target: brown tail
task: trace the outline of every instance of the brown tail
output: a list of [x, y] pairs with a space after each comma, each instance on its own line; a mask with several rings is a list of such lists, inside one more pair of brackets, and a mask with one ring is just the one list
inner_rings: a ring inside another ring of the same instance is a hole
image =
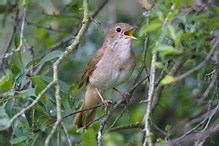
[[[84, 100], [82, 105], [80, 109], [80, 110], [89, 108], [98, 104], [100, 100], [100, 98], [94, 86], [89, 83], [89, 82], [88, 80], [86, 87], [86, 91]], [[86, 111], [78, 113], [74, 119], [73, 124], [74, 126], [75, 124], [77, 129], [78, 128], [82, 127], [86, 125], [90, 122], [94, 120], [97, 112], [97, 108], [93, 109]], [[82, 119], [85, 114], [87, 114], [86, 121], [85, 120], [85, 125], [83, 124]], [[103, 91], [100, 93], [103, 94]]]

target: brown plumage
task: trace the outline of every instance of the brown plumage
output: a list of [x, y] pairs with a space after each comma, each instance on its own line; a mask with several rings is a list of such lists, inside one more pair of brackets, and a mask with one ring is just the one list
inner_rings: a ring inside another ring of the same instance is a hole
[[106, 47], [106, 43], [104, 43], [102, 47], [98, 50], [96, 52], [91, 59], [85, 68], [83, 73], [81, 77], [79, 82], [78, 89], [80, 89], [84, 82], [91, 74], [96, 68], [96, 64], [97, 64], [104, 54]]
[[[127, 24], [123, 23], [117, 23], [110, 27], [110, 29], [108, 30], [106, 39], [102, 46], [93, 56], [85, 68], [83, 73], [79, 82], [78, 89], [80, 89], [83, 84], [85, 80], [87, 80], [86, 87], [85, 97], [82, 105], [80, 110], [89, 108], [98, 104], [103, 96], [99, 96], [98, 91], [103, 95], [104, 91], [115, 87], [121, 84], [127, 80], [132, 73], [134, 69], [136, 60], [134, 54], [131, 49], [131, 40], [136, 38], [131, 35], [131, 31], [135, 28]], [[77, 114], [73, 122], [74, 126], [75, 124], [77, 128], [83, 127], [90, 122], [94, 120], [97, 112], [97, 108], [87, 111], [81, 112]], [[83, 125], [82, 119], [85, 114], [87, 114], [85, 125]], [[102, 99], [102, 100], [106, 106], [107, 102]]]

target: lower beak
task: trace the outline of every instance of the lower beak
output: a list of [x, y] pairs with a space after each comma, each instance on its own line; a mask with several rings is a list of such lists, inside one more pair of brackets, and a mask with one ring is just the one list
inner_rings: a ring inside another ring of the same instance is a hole
[[132, 27], [128, 29], [123, 31], [122, 34], [122, 35], [131, 39], [137, 40], [137, 38], [136, 38], [133, 36], [132, 36], [131, 32], [134, 28], [135, 29], [139, 27], [136, 26]]

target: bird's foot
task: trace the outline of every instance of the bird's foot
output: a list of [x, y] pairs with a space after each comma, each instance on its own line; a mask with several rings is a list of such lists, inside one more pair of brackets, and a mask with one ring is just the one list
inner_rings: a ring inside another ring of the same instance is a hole
[[110, 100], [105, 100], [103, 101], [104, 105], [102, 108], [102, 112], [104, 107], [105, 107], [105, 111], [107, 114], [108, 107], [110, 102], [111, 104], [114, 103]]
[[120, 96], [126, 100], [126, 104], [128, 104], [128, 98], [126, 97], [130, 96], [129, 92], [119, 92]]
[[128, 104], [128, 100], [127, 97], [130, 96], [129, 92], [121, 92], [115, 88], [112, 88], [120, 94], [120, 98], [121, 97], [125, 99], [127, 104]]

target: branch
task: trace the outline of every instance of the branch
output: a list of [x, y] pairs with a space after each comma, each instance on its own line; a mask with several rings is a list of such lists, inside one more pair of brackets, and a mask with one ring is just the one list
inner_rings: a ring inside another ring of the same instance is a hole
[[61, 123], [67, 138], [69, 146], [72, 146], [71, 140], [68, 132], [66, 128], [64, 123], [62, 121]]
[[[169, 145], [181, 145], [179, 144], [183, 145], [188, 144], [191, 142], [193, 142], [198, 140], [202, 141], [200, 140], [205, 140], [207, 138], [215, 132], [217, 132], [219, 129], [219, 119], [217, 119], [212, 125], [212, 126], [203, 132], [195, 134], [191, 136], [192, 135], [185, 136], [187, 135], [183, 135], [183, 137], [179, 139], [180, 138], [174, 139], [173, 139], [167, 142], [166, 144]], [[198, 128], [196, 127], [200, 125], [198, 125], [192, 129], [196, 128]]]
[[[139, 72], [135, 80], [135, 83], [139, 80], [144, 69], [145, 69], [146, 73], [147, 74], [148, 74], [145, 62], [145, 60], [148, 48], [148, 42], [149, 36], [147, 32], [145, 35], [144, 48], [142, 58], [141, 66], [139, 70]], [[146, 21], [146, 25], [148, 25], [150, 20], [150, 17], [147, 17]]]
[[0, 128], [0, 131], [7, 130], [9, 128], [10, 128], [11, 125], [14, 121], [16, 119], [23, 114], [28, 110], [38, 103], [40, 100], [40, 99], [44, 93], [46, 93], [52, 86], [53, 84], [54, 86], [54, 82], [50, 82], [46, 87], [46, 88], [39, 93], [37, 97], [30, 105], [25, 108], [24, 108], [18, 113], [12, 117], [8, 123], [8, 125], [6, 127]]
[[146, 112], [145, 117], [145, 128], [144, 128], [146, 136], [144, 143], [144, 145], [149, 144], [149, 146], [152, 146], [152, 133], [150, 131], [150, 125], [152, 104], [152, 99], [154, 90], [155, 82], [155, 69], [156, 69], [155, 65], [157, 56], [156, 57], [157, 53], [158, 52], [154, 51], [153, 50], [152, 55], [151, 69], [150, 74], [150, 81], [148, 95], [148, 103]]
[[123, 111], [122, 111], [118, 117], [117, 117], [113, 123], [107, 130], [105, 133], [106, 134], [115, 124], [123, 114], [124, 113], [126, 108], [124, 107]]
[[[110, 110], [107, 114], [106, 116], [102, 121], [99, 128], [98, 132], [97, 141], [98, 139], [97, 145], [100, 146], [101, 146], [102, 132], [107, 121], [111, 115], [114, 111], [116, 109], [123, 103], [125, 102], [125, 99], [119, 99], [116, 103]], [[135, 89], [140, 85], [141, 85], [142, 82], [149, 77], [149, 75], [145, 75], [143, 78], [133, 85], [129, 91], [127, 92], [131, 95], [130, 96], [126, 97], [130, 100], [132, 94]]]
[[58, 81], [58, 67], [61, 62], [77, 47], [80, 42], [81, 39], [86, 30], [87, 30], [89, 18], [88, 7], [88, 0], [83, 0], [83, 4], [84, 16], [82, 23], [82, 26], [77, 35], [75, 38], [74, 42], [69, 46], [67, 47], [65, 52], [59, 57], [53, 65], [53, 81], [56, 85], [56, 91], [55, 96], [56, 94], [57, 114], [57, 120], [55, 124], [52, 129], [51, 133], [48, 136], [45, 142], [45, 145], [48, 146], [49, 144], [49, 142], [55, 131], [57, 127], [60, 123], [62, 119], [61, 114], [61, 106], [60, 99], [61, 101], [60, 92], [60, 87]]
[[[63, 120], [68, 117], [81, 112], [90, 110], [96, 108], [100, 107], [104, 104], [101, 104], [93, 106], [92, 107], [81, 110], [76, 111], [72, 113], [70, 113], [67, 115], [63, 117], [62, 116], [62, 120]], [[55, 120], [50, 123], [46, 125], [48, 126], [48, 127], [57, 121]]]
[[96, 16], [102, 8], [106, 5], [109, 0], [104, 0], [91, 14], [89, 15], [93, 18], [96, 17]]
[[4, 57], [11, 45], [13, 40], [14, 35], [16, 31], [16, 27], [14, 25], [13, 28], [12, 33], [6, 46], [1, 56], [0, 61], [0, 67], [3, 71], [3, 67]]
[[27, 1], [23, 0], [23, 15], [21, 27], [20, 42], [19, 47], [17, 49], [13, 50], [12, 51], [12, 52], [8, 53], [7, 52], [3, 58], [6, 58], [13, 55], [15, 53], [19, 52], [23, 44], [23, 37], [24, 29], [26, 14], [26, 2]]
[[128, 123], [128, 125], [121, 125], [111, 129], [111, 131], [117, 131], [127, 129], [131, 129], [138, 128], [143, 129], [144, 128], [144, 124], [142, 123], [138, 123], [138, 122], [134, 124], [133, 123], [131, 127]]
[[193, 131], [197, 129], [200, 125], [204, 124], [207, 120], [209, 117], [209, 120], [214, 116], [218, 109], [218, 105], [219, 106], [218, 104], [213, 111], [212, 110], [211, 114], [209, 114], [207, 118], [206, 118], [193, 128], [180, 137], [174, 140], [174, 142], [176, 142], [183, 138], [189, 134]]
[[177, 79], [178, 81], [183, 79], [192, 73], [198, 70], [204, 66], [206, 62], [210, 59], [211, 56], [214, 51], [215, 48], [219, 42], [218, 38], [214, 38], [216, 39], [213, 45], [212, 46], [211, 50], [210, 51], [204, 60], [204, 61], [199, 64], [199, 65], [185, 73], [177, 77], [175, 77], [176, 81]]

